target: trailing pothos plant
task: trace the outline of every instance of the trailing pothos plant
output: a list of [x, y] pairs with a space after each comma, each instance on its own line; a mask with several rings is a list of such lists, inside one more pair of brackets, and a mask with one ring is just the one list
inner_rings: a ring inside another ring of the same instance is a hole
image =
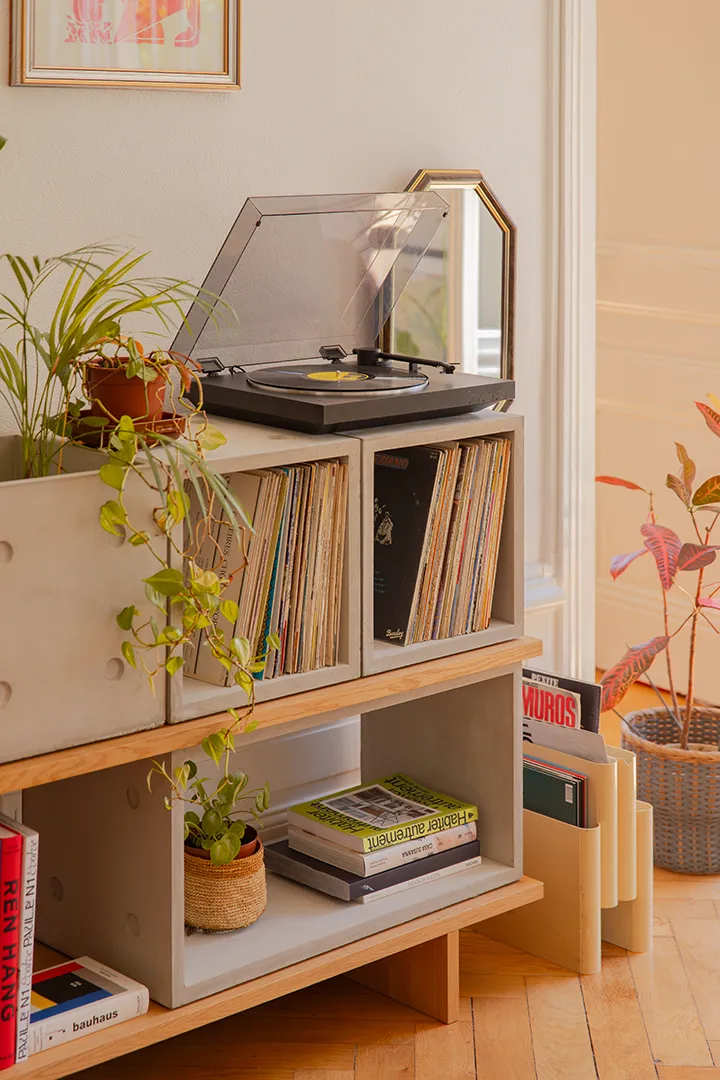
[[248, 789], [249, 778], [245, 772], [231, 770], [231, 756], [235, 749], [235, 735], [242, 723], [244, 733], [252, 730], [258, 725], [249, 718], [252, 707], [242, 716], [234, 709], [228, 710], [234, 721], [233, 725], [202, 740], [202, 748], [207, 757], [217, 766], [222, 766], [222, 773], [218, 781], [210, 788], [210, 778], [199, 776], [196, 762], [190, 759], [170, 773], [163, 762], [154, 761], [147, 778], [148, 789], [152, 792], [152, 777], [157, 774], [170, 786], [170, 795], [165, 795], [165, 805], [169, 810], [175, 802], [187, 804], [189, 808], [184, 812], [184, 837], [186, 845], [209, 851], [211, 864], [219, 866], [226, 865], [235, 859], [240, 849], [247, 826], [241, 815], [250, 815], [259, 825], [261, 816], [270, 806], [270, 796], [268, 783], [259, 789]]
[[[664, 653], [671, 703], [663, 702], [677, 727], [679, 744], [683, 750], [688, 748], [695, 697], [695, 679], [698, 630], [701, 622], [707, 623], [716, 634], [720, 632], [710, 617], [711, 612], [720, 610], [720, 582], [707, 580], [706, 571], [716, 560], [720, 546], [712, 543], [720, 511], [720, 474], [697, 484], [695, 464], [682, 444], [676, 443], [680, 471], [667, 475], [666, 485], [678, 498], [687, 511], [691, 530], [691, 539], [685, 543], [676, 532], [658, 521], [653, 493], [630, 480], [612, 476], [597, 476], [597, 482], [621, 487], [644, 494], [647, 498], [647, 518], [640, 528], [644, 546], [633, 552], [616, 556], [611, 562], [610, 571], [614, 581], [637, 560], [649, 554], [655, 561], [662, 598], [663, 632], [650, 641], [631, 647], [617, 664], [605, 673], [602, 680], [602, 710], [615, 709], [633, 683], [647, 672], [656, 657]], [[681, 705], [678, 698], [672, 655], [673, 642], [684, 631], [689, 632], [689, 654], [686, 701]], [[720, 399], [709, 394], [710, 405], [699, 401], [695, 403], [712, 433], [720, 438]], [[673, 590], [686, 600], [687, 609], [676, 626], [671, 626], [669, 595]]]

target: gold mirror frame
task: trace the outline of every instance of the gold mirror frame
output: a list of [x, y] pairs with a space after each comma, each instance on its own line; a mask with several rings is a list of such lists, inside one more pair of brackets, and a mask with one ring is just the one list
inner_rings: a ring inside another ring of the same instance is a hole
[[[443, 187], [454, 187], [474, 190], [501, 230], [503, 239], [501, 331], [501, 378], [514, 380], [514, 323], [515, 301], [516, 226], [480, 172], [475, 170], [440, 170], [420, 169], [407, 186], [406, 191], [425, 190], [434, 186]], [[507, 411], [512, 401], [502, 401], [492, 407], [499, 411]], [[386, 341], [390, 341], [392, 334], [392, 325], [386, 327]]]

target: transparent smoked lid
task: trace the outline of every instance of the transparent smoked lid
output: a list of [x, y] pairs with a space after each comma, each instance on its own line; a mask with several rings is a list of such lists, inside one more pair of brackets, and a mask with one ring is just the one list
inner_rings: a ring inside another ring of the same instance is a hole
[[427, 249], [448, 208], [443, 199], [434, 191], [403, 193], [253, 198], [246, 202], [206, 277], [204, 288], [225, 303], [217, 303], [211, 317], [195, 302], [172, 348], [198, 360], [216, 357], [224, 367], [315, 358], [321, 346], [338, 344], [347, 349], [374, 344], [393, 307]]

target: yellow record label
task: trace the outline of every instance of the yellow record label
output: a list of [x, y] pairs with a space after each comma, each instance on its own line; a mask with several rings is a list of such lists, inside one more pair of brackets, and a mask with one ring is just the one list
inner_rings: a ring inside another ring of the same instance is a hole
[[327, 370], [329, 371], [314, 372], [308, 373], [307, 378], [312, 380], [333, 382], [344, 381], [357, 381], [369, 379], [368, 375], [361, 373]]

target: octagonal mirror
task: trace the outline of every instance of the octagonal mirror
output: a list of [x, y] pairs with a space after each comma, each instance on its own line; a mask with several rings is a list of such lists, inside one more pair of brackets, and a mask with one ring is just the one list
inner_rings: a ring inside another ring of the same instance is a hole
[[[382, 344], [391, 351], [454, 363], [465, 371], [493, 377], [514, 378], [513, 329], [515, 270], [515, 226], [479, 171], [420, 170], [407, 187], [407, 191], [435, 189], [449, 205], [450, 211], [397, 303]], [[507, 409], [510, 402], [502, 402], [496, 408]]]

